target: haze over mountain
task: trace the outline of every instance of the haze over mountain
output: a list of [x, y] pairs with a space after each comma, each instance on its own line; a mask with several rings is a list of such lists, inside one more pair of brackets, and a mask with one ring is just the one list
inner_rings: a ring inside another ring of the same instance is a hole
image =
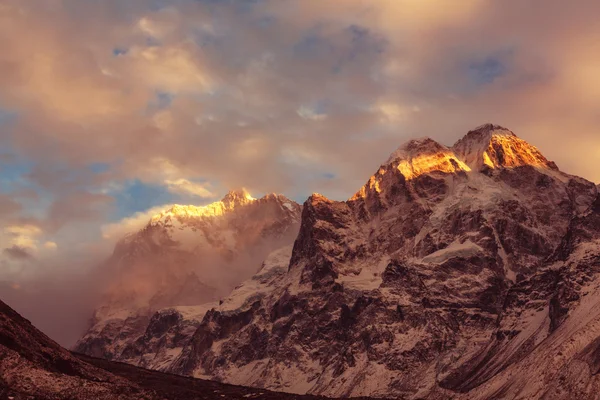
[[[176, 205], [153, 216], [143, 229], [129, 234], [118, 242], [111, 257], [98, 268], [97, 274], [111, 277], [103, 299], [97, 303], [89, 331], [75, 346], [76, 351], [110, 359], [117, 358], [132, 344], [130, 339], [142, 336], [154, 313], [166, 309], [167, 315], [183, 313], [182, 324], [195, 326], [210, 307], [229, 294], [233, 288], [256, 273], [267, 254], [283, 246], [292, 244], [298, 232], [300, 219], [301, 206], [282, 195], [270, 194], [256, 200], [245, 190], [229, 191], [222, 200], [203, 207]], [[168, 356], [175, 358], [176, 352], [171, 351]]]

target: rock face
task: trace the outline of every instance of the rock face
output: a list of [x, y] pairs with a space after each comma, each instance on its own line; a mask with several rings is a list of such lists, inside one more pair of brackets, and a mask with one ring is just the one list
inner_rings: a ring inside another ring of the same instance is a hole
[[91, 399], [104, 400], [201, 400], [224, 399], [237, 400], [254, 399], [277, 400], [326, 400], [322, 397], [306, 396], [298, 396], [195, 379], [191, 379], [142, 369], [136, 367], [68, 352], [46, 336], [0, 300], [0, 399], [17, 400], [87, 400]]
[[110, 284], [103, 302], [95, 311], [89, 331], [75, 346], [75, 351], [112, 360], [125, 360], [144, 367], [162, 369], [179, 354], [186, 340], [190, 338], [207, 310], [236, 286], [256, 273], [262, 261], [271, 251], [292, 243], [298, 232], [302, 206], [281, 195], [270, 194], [255, 200], [244, 190], [229, 192], [221, 201], [202, 207], [176, 205], [154, 216], [142, 230], [126, 237], [117, 244], [112, 256], [101, 268], [101, 274], [110, 276]]
[[600, 199], [595, 184], [562, 172], [536, 149], [501, 126], [488, 124], [471, 131], [450, 149], [430, 139], [414, 140], [399, 148], [349, 201], [336, 202], [314, 193], [304, 204], [300, 230], [288, 260], [283, 252], [267, 261], [260, 273], [232, 292], [229, 298], [206, 313], [190, 341], [167, 369], [171, 372], [284, 391], [339, 396], [384, 396], [417, 399], [476, 398], [593, 398], [598, 391], [598, 339], [600, 335], [600, 276]]

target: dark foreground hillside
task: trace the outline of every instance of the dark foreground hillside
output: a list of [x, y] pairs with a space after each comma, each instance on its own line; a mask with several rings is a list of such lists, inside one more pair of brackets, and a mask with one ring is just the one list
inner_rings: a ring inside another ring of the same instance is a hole
[[217, 399], [221, 398], [232, 399], [257, 399], [308, 400], [329, 399], [321, 396], [298, 395], [283, 393], [226, 384], [153, 371], [118, 362], [114, 362], [75, 353], [76, 357], [85, 362], [134, 382], [144, 389], [153, 391], [169, 399]]

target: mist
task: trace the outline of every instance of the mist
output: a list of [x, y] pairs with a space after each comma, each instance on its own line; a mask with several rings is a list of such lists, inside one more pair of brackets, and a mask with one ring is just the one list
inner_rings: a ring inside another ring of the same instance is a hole
[[18, 283], [5, 281], [0, 282], [0, 299], [18, 312], [48, 336], [66, 348], [71, 348], [89, 326], [89, 322], [94, 308], [100, 299], [103, 286], [105, 282], [97, 280], [97, 275], [91, 271], [85, 274], [62, 273], [37, 277], [31, 280], [22, 281]]
[[254, 206], [250, 215], [244, 215], [243, 229], [236, 225], [239, 221], [226, 218], [211, 222], [211, 234], [229, 236], [233, 229], [242, 229], [237, 233], [235, 245], [214, 242], [214, 237], [207, 239], [204, 232], [195, 229], [175, 230], [171, 238], [162, 228], [150, 226], [145, 219], [145, 226], [127, 224], [128, 233], [120, 232], [122, 236], [114, 243], [107, 243], [101, 250], [85, 255], [72, 256], [62, 255], [60, 262], [43, 265], [44, 269], [20, 278], [0, 280], [0, 298], [55, 341], [67, 348], [72, 348], [91, 326], [102, 319], [110, 318], [124, 311], [147, 315], [166, 307], [199, 305], [225, 298], [237, 286], [257, 273], [269, 253], [294, 242], [299, 229], [299, 223], [295, 222], [282, 232], [273, 236], [261, 234], [266, 227], [278, 221], [279, 215], [277, 209], [260, 210]]

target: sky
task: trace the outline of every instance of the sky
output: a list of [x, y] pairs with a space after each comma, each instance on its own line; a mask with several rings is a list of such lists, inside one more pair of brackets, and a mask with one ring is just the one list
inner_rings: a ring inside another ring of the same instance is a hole
[[533, 144], [565, 171], [600, 183], [600, 77], [600, 3], [596, 0], [561, 1], [557, 0], [376, 0], [0, 0], [0, 277], [12, 289], [31, 279], [71, 279], [108, 255], [117, 238], [138, 227], [154, 213], [172, 203], [203, 205], [219, 199], [230, 189], [245, 187], [256, 197], [275, 191], [301, 202], [314, 191], [340, 201], [350, 197], [397, 147], [410, 138], [428, 136], [450, 146], [470, 129], [487, 122], [501, 124]]

